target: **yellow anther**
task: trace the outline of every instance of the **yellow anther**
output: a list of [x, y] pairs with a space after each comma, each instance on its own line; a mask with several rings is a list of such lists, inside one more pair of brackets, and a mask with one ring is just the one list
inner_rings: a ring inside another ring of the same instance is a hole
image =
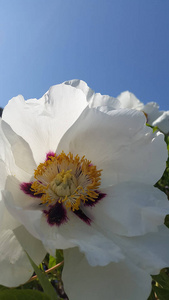
[[96, 166], [92, 165], [91, 161], [87, 160], [84, 155], [81, 159], [77, 154], [74, 158], [72, 152], [66, 155], [63, 151], [60, 155], [56, 156], [52, 156], [46, 161], [38, 166], [34, 173], [35, 181], [32, 185], [31, 188], [35, 195], [42, 194], [41, 201], [48, 204], [58, 201], [64, 203], [66, 208], [70, 208], [74, 211], [79, 209], [81, 202], [84, 203], [89, 200], [95, 201], [98, 196], [97, 190], [100, 185], [101, 170], [97, 170]]

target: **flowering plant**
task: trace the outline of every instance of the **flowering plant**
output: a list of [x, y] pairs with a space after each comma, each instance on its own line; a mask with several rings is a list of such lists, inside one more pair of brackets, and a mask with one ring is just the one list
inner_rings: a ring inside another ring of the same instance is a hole
[[[2, 167], [0, 172], [1, 180], [1, 201], [2, 211], [0, 232], [3, 237], [3, 230], [11, 230], [13, 239], [17, 241], [17, 247], [21, 249], [12, 265], [16, 271], [20, 265], [25, 266], [24, 277], [21, 272], [14, 278], [9, 271], [5, 282], [0, 278], [0, 283], [7, 286], [17, 286], [28, 279], [32, 270], [27, 267], [26, 262], [31, 266], [23, 250], [27, 251], [30, 257], [38, 264], [43, 258], [46, 252], [55, 257], [56, 249], [64, 249], [65, 262], [63, 274], [65, 289], [70, 299], [103, 299], [104, 296], [115, 299], [147, 299], [151, 289], [151, 279], [150, 274], [156, 274], [169, 263], [169, 233], [164, 224], [164, 219], [169, 210], [169, 205], [166, 195], [158, 189], [154, 185], [162, 176], [167, 158], [167, 150], [163, 134], [156, 132], [146, 125], [146, 118], [142, 111], [128, 108], [123, 108], [119, 100], [112, 97], [96, 94], [82, 81], [74, 80], [52, 87], [41, 99], [30, 99], [25, 101], [22, 95], [12, 99], [5, 108], [3, 113], [0, 130], [1, 139], [0, 148], [0, 155]], [[7, 260], [9, 267], [11, 263], [11, 253], [7, 254], [5, 249], [11, 245], [3, 239], [1, 265]], [[124, 277], [123, 290], [118, 286]], [[25, 260], [20, 260], [25, 255]]]

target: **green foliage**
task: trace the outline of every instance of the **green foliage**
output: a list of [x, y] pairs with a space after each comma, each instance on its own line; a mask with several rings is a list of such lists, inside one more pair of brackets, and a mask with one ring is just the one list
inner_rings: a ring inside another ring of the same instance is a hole
[[156, 287], [155, 285], [153, 289], [155, 293], [156, 293], [159, 300], [169, 300], [169, 290]]
[[49, 258], [48, 267], [49, 269], [53, 267], [57, 264], [57, 260], [56, 257], [54, 257], [50, 255], [49, 254]]
[[2, 285], [0, 285], [0, 292], [4, 290], [8, 289], [8, 288]]
[[[55, 257], [54, 257], [50, 255], [49, 256], [48, 268], [50, 269], [51, 268], [58, 264], [64, 260], [63, 251], [64, 250], [59, 250], [61, 249], [57, 250], [56, 251]], [[58, 268], [62, 271], [63, 267], [63, 265]]]
[[166, 215], [164, 222], [164, 223], [169, 229], [169, 215]]
[[[33, 290], [28, 290], [8, 289], [4, 289], [1, 291], [0, 289], [0, 300], [34, 300], [50, 300], [50, 298], [45, 294], [39, 291]], [[56, 297], [55, 299], [57, 299]]]
[[157, 300], [157, 299], [154, 293], [153, 289], [152, 288], [151, 293], [148, 299], [146, 300]]
[[150, 296], [149, 296], [148, 300], [168, 300], [169, 298], [169, 269], [167, 268], [162, 270], [161, 270], [160, 274], [156, 275], [152, 275], [153, 282], [152, 286], [152, 290]]
[[165, 289], [168, 289], [168, 294], [169, 292], [169, 276], [167, 272], [167, 268], [165, 273], [165, 271], [161, 271], [160, 274], [156, 275], [152, 275], [152, 279], [159, 284], [159, 285]]
[[57, 300], [58, 298], [56, 293], [53, 287], [46, 276], [43, 271], [40, 270], [32, 260], [28, 254], [27, 255], [28, 257], [32, 266], [34, 269], [34, 270], [38, 277], [39, 281], [40, 282], [43, 289], [46, 294], [47, 295], [48, 295], [50, 300]]

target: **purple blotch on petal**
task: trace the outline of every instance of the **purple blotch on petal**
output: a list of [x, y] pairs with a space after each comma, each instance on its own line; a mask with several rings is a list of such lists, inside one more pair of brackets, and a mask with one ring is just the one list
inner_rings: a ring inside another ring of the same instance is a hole
[[55, 225], [60, 226], [62, 224], [66, 223], [68, 221], [67, 212], [62, 203], [57, 202], [55, 205], [51, 205], [49, 208], [49, 210], [45, 210], [43, 211], [47, 218], [47, 222], [52, 226]]
[[86, 224], [91, 225], [92, 220], [85, 215], [83, 211], [79, 208], [78, 210], [72, 211], [75, 215], [79, 217], [80, 219], [86, 223]]
[[94, 191], [98, 193], [98, 197], [93, 199], [95, 200], [93, 201], [89, 199], [86, 200], [88, 201], [85, 201], [84, 206], [88, 206], [92, 207], [96, 205], [99, 201], [103, 199], [106, 195], [105, 193], [102, 193], [98, 191]]
[[47, 153], [46, 156], [46, 161], [50, 159], [51, 156], [55, 157], [55, 153], [51, 151]]
[[32, 197], [39, 198], [41, 198], [43, 194], [41, 193], [35, 195], [33, 191], [31, 189], [31, 184], [32, 186], [33, 182], [27, 182], [29, 183], [24, 182], [20, 184], [20, 189], [26, 194]]

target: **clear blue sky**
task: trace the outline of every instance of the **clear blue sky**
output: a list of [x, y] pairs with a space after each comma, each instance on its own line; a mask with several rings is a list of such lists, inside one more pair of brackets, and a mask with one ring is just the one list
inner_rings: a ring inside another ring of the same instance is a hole
[[161, 109], [169, 110], [169, 0], [0, 0], [0, 106], [4, 107], [11, 97], [21, 94], [26, 98], [39, 98], [48, 90], [50, 86], [67, 80], [76, 78], [85, 80], [91, 88], [98, 92], [116, 97], [120, 92], [127, 90], [131, 91], [144, 103], [154, 101], [159, 103]]

